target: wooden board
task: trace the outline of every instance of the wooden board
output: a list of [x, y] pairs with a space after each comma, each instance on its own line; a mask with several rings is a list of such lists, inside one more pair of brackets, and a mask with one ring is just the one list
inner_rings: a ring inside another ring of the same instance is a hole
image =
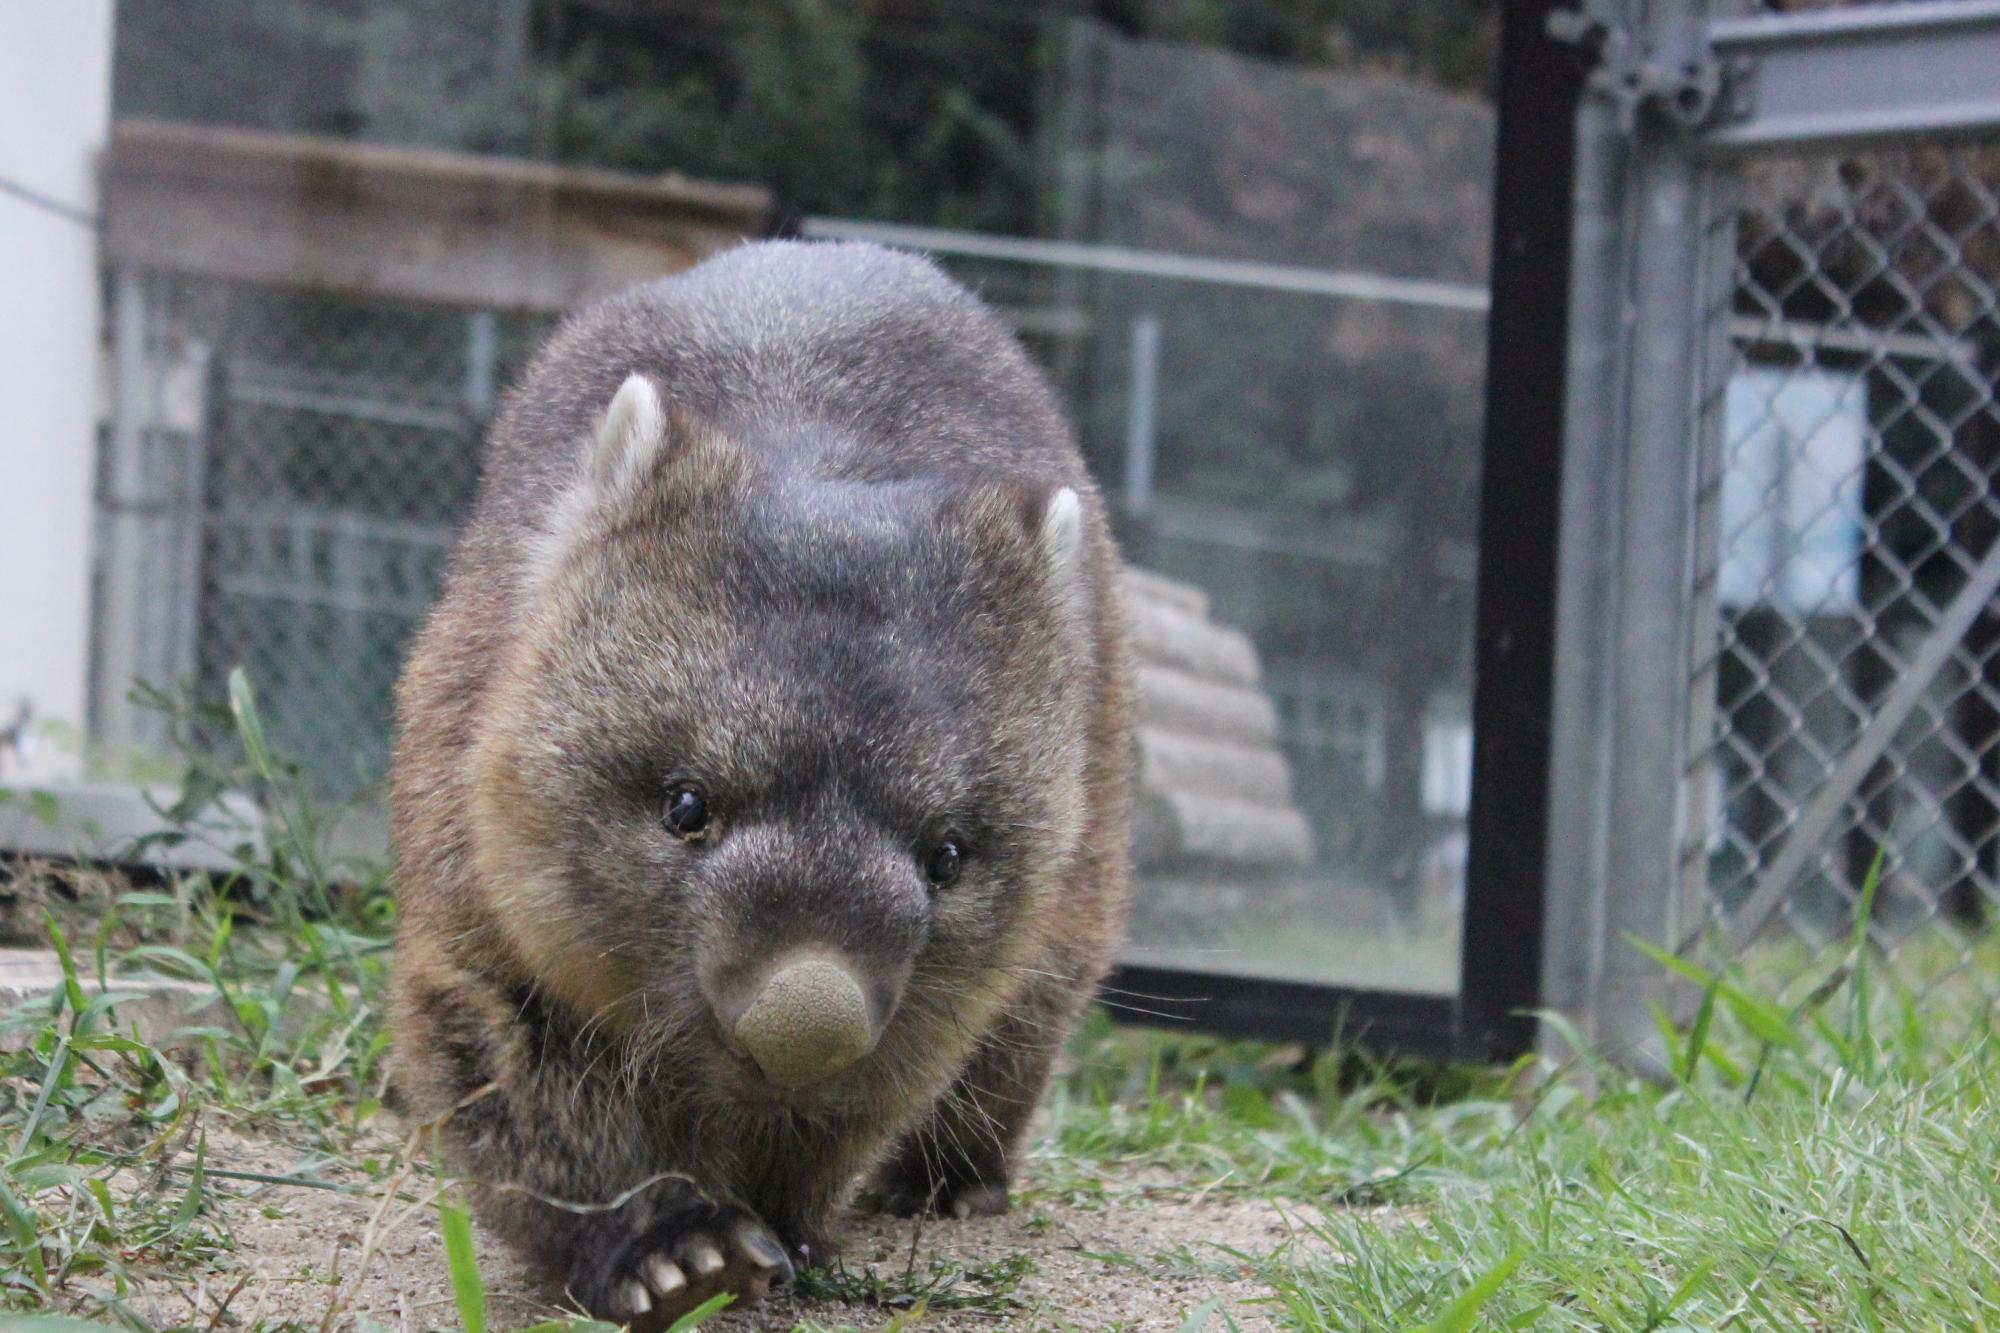
[[108, 263], [243, 282], [501, 311], [558, 312], [630, 284], [686, 268], [714, 250], [771, 232], [774, 214], [770, 193], [762, 188], [560, 167], [514, 159], [231, 129], [127, 120], [116, 124], [104, 161], [104, 242]]

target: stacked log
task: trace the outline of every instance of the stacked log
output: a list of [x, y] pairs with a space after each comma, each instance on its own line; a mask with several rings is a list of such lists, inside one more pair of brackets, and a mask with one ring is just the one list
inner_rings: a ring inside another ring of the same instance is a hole
[[1147, 570], [1129, 568], [1124, 581], [1137, 659], [1138, 711], [1136, 738], [1138, 775], [1133, 836], [1133, 864], [1146, 883], [1140, 906], [1141, 923], [1159, 915], [1201, 915], [1238, 910], [1313, 860], [1310, 825], [1294, 804], [1291, 768], [1277, 744], [1278, 717], [1262, 687], [1256, 649], [1241, 631], [1212, 621], [1206, 592]]

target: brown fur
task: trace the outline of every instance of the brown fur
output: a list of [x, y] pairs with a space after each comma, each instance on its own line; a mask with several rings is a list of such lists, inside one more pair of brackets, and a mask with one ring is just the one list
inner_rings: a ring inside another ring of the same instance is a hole
[[[826, 1212], [865, 1168], [888, 1206], [962, 1211], [1002, 1205], [1016, 1150], [1060, 1045], [1109, 964], [1124, 921], [1131, 710], [1130, 669], [1105, 518], [1051, 394], [997, 318], [926, 263], [868, 247], [765, 243], [599, 304], [566, 322], [543, 350], [494, 427], [480, 502], [402, 679], [392, 798], [401, 919], [393, 997], [395, 1083], [415, 1118], [442, 1119], [452, 1166], [474, 1180], [478, 1214], [602, 1316], [642, 1255], [735, 1217], [762, 1219], [795, 1251], [824, 1256]], [[706, 995], [779, 949], [824, 944], [848, 952], [895, 1007], [875, 1050], [823, 1087], [780, 1094], [723, 1038]], [[666, 401], [665, 443], [629, 492], [608, 503], [579, 503], [585, 458], [614, 393], [636, 372]], [[668, 782], [691, 772], [711, 785], [719, 833], [695, 848], [661, 831], [657, 803]], [[1082, 497], [1082, 559], [1066, 581], [1035, 540], [1059, 487]], [[930, 893], [919, 870], [923, 839], [948, 819], [971, 848], [962, 882]]]

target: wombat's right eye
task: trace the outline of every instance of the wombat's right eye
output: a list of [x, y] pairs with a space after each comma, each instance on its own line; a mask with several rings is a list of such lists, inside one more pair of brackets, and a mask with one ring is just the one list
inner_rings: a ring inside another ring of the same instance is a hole
[[929, 851], [925, 858], [925, 875], [933, 886], [939, 888], [947, 887], [957, 880], [962, 870], [964, 853], [962, 847], [955, 837], [947, 836], [938, 841]]
[[679, 784], [669, 792], [663, 809], [662, 822], [668, 831], [688, 842], [699, 841], [706, 835], [711, 818], [707, 800], [701, 789], [693, 784]]

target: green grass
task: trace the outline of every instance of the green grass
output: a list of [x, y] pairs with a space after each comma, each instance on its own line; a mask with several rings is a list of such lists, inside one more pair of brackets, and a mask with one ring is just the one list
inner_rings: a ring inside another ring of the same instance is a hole
[[[1803, 985], [1788, 951], [1779, 977], [1708, 971], [1678, 963], [1709, 999], [1688, 1029], [1668, 1029], [1676, 1076], [1663, 1085], [1623, 1074], [1583, 1047], [1554, 1070], [1538, 1065], [1440, 1088], [1436, 1071], [1361, 1064], [1277, 1066], [1256, 1047], [1153, 1041], [1147, 1083], [1116, 1075], [1117, 1055], [1099, 1055], [1097, 1086], [1058, 1094], [1055, 1136], [1041, 1149], [1040, 1177], [1068, 1199], [1115, 1205], [1126, 1181], [1146, 1167], [1167, 1170], [1198, 1190], [1246, 1193], [1292, 1207], [1303, 1236], [1273, 1253], [1243, 1256], [1272, 1290], [1278, 1323], [1302, 1329], [1518, 1328], [1971, 1329], [2000, 1327], [2000, 1048], [1992, 1033], [1993, 943], [1923, 996], [1874, 968], [1858, 939]], [[1131, 1061], [1144, 1044], [1099, 1032]], [[1904, 977], [1922, 972], [1918, 945], [1900, 957]]]
[[901, 1312], [914, 1311], [974, 1310], [1001, 1316], [1020, 1307], [1013, 1293], [1034, 1266], [1032, 1255], [1019, 1252], [994, 1261], [967, 1266], [941, 1254], [919, 1255], [913, 1250], [902, 1267], [851, 1269], [843, 1259], [828, 1269], [810, 1270], [800, 1277], [800, 1293], [814, 1299], [837, 1300], [859, 1308]]
[[[15, 866], [12, 894], [44, 903], [46, 939], [60, 954], [67, 983], [45, 1001], [23, 1005], [0, 1021], [0, 1199], [8, 1229], [0, 1250], [0, 1309], [34, 1309], [56, 1301], [114, 1316], [126, 1327], [146, 1326], [127, 1298], [143, 1278], [225, 1264], [230, 1242], [209, 1205], [214, 1190], [234, 1187], [325, 1188], [310, 1169], [275, 1177], [209, 1166], [205, 1149], [210, 1128], [279, 1132], [311, 1161], [340, 1162], [379, 1176], [385, 1165], [356, 1150], [359, 1135], [380, 1111], [384, 1035], [376, 1005], [385, 974], [391, 913], [382, 872], [327, 866], [319, 855], [321, 824], [296, 770], [266, 746], [248, 684], [233, 678], [229, 719], [241, 748], [233, 763], [191, 757], [173, 820], [190, 825], [227, 789], [255, 794], [267, 818], [266, 846], [237, 848], [237, 870], [224, 876], [176, 876], [90, 895], [87, 909], [69, 905], [71, 877], [54, 867]], [[211, 995], [169, 1039], [151, 1045], [117, 1016], [136, 991], [119, 988], [118, 977], [144, 973], [192, 983]]]
[[[1989, 1002], [2000, 951], [1992, 940], [1921, 995], [1905, 983], [1927, 970], [1921, 941], [1883, 970], [1860, 936], [1822, 959], [1772, 949], [1722, 973], [1670, 960], [1702, 1000], [1688, 1026], [1662, 1028], [1672, 1076], [1653, 1083], [1624, 1074], [1581, 1044], [1508, 1071], [1432, 1068], [1327, 1052], [1117, 1030], [1100, 1013], [1075, 1043], [1075, 1071], [1054, 1090], [1019, 1203], [1036, 1246], [1070, 1245], [1061, 1217], [1095, 1209], [1143, 1209], [1164, 1195], [1264, 1202], [1294, 1220], [1294, 1239], [1252, 1250], [1199, 1243], [1088, 1257], [1106, 1270], [1212, 1289], [1253, 1275], [1265, 1303], [1203, 1301], [1168, 1313], [1190, 1330], [1262, 1320], [1300, 1329], [2000, 1329], [2000, 1055]], [[329, 1188], [383, 1197], [382, 1210], [441, 1219], [455, 1311], [430, 1316], [469, 1330], [493, 1327], [459, 1203], [422, 1161], [383, 1148], [380, 996], [392, 913], [382, 876], [321, 863], [318, 817], [289, 766], [265, 746], [247, 685], [236, 685], [231, 722], [243, 745], [235, 762], [191, 761], [185, 817], [225, 788], [252, 791], [274, 822], [268, 851], [243, 850], [236, 874], [119, 884], [85, 908], [66, 906], [62, 874], [17, 867], [14, 893], [43, 892], [45, 936], [63, 952], [71, 984], [0, 1021], [0, 1312], [59, 1311], [98, 1326], [148, 1330], [144, 1285], [187, 1273], [228, 1289], [233, 1245], [218, 1199]], [[839, 1328], [915, 1328], [949, 1312], [1001, 1327], [1045, 1327], [1045, 1308], [1022, 1298], [1039, 1256], [1030, 1248], [974, 1262], [916, 1246], [895, 1261], [807, 1274], [806, 1292], [847, 1308]], [[136, 969], [186, 978], [214, 995], [170, 1046], [143, 1042], [93, 986]], [[230, 1133], [280, 1140], [298, 1155], [287, 1172], [243, 1172], [215, 1153]], [[0, 1313], [0, 1329], [58, 1327]]]

